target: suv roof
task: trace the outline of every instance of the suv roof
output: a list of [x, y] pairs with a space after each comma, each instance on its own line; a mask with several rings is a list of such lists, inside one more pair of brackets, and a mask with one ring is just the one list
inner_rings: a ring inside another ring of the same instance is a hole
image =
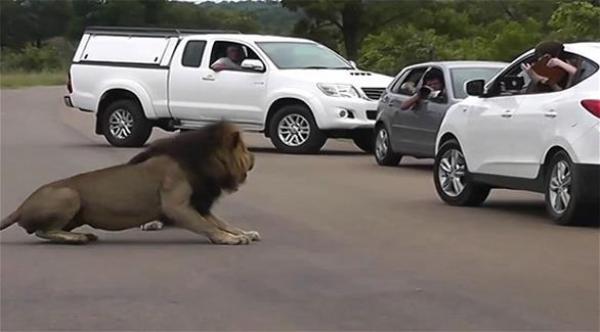
[[489, 61], [480, 61], [474, 60], [472, 61], [436, 61], [420, 63], [415, 64], [405, 67], [407, 68], [411, 68], [425, 66], [437, 66], [444, 67], [450, 69], [450, 68], [469, 67], [504, 67], [509, 64], [505, 62]]

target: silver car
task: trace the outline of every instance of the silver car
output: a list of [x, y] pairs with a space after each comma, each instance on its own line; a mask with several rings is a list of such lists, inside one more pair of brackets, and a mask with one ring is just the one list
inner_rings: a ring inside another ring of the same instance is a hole
[[[446, 112], [450, 106], [467, 97], [464, 87], [465, 82], [476, 79], [483, 79], [487, 82], [508, 64], [501, 62], [473, 61], [446, 61], [444, 62], [432, 62], [417, 64], [404, 68], [395, 78], [381, 97], [378, 108], [378, 114], [375, 129], [375, 159], [379, 165], [388, 166], [398, 165], [403, 155], [413, 156], [419, 158], [434, 158], [436, 136]], [[442, 84], [443, 89], [420, 100], [411, 107], [403, 109], [403, 103], [421, 91], [425, 81], [432, 77], [443, 80]]]

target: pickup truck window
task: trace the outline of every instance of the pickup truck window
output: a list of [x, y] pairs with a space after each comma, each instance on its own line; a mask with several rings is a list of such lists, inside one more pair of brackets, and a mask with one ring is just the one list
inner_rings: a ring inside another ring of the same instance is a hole
[[188, 41], [185, 47], [182, 58], [182, 65], [188, 67], [199, 67], [201, 63], [204, 50], [206, 45], [206, 41]]
[[[233, 42], [221, 41], [216, 41], [214, 42], [211, 54], [211, 68], [215, 69], [215, 66], [219, 66], [218, 70], [242, 70], [241, 65], [242, 61], [246, 59], [251, 59], [260, 60], [257, 54], [250, 48], [242, 44]], [[229, 52], [237, 50], [237, 52]]]
[[326, 47], [316, 43], [298, 42], [259, 42], [258, 45], [276, 65], [279, 69], [352, 69], [349, 63], [336, 53]]

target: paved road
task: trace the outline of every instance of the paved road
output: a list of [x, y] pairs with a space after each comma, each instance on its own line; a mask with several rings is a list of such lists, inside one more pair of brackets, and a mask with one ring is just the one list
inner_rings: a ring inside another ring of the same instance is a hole
[[[88, 246], [49, 245], [13, 226], [1, 234], [1, 330], [7, 330], [369, 330], [599, 330], [599, 231], [594, 228], [567, 228], [554, 225], [546, 218], [541, 195], [506, 191], [496, 191], [482, 208], [452, 208], [441, 203], [434, 192], [429, 161], [406, 160], [397, 168], [378, 168], [371, 157], [358, 152], [348, 141], [330, 142], [323, 154], [311, 156], [278, 155], [264, 138], [253, 134], [246, 137], [256, 152], [257, 166], [240, 192], [222, 200], [216, 210], [222, 216], [242, 226], [260, 231], [264, 241], [244, 247], [214, 246], [186, 231], [174, 229], [151, 233], [134, 230], [115, 233], [96, 231], [102, 241]], [[39, 185], [80, 172], [124, 162], [139, 150], [112, 148], [92, 133], [92, 117], [61, 106], [62, 87], [1, 91], [1, 215], [5, 216]]]

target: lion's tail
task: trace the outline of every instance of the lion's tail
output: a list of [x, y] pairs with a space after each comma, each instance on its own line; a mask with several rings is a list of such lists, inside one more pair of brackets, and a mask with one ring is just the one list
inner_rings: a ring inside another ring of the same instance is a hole
[[0, 231], [5, 229], [6, 228], [19, 221], [20, 215], [20, 209], [18, 209], [12, 213], [1, 221], [0, 226]]

